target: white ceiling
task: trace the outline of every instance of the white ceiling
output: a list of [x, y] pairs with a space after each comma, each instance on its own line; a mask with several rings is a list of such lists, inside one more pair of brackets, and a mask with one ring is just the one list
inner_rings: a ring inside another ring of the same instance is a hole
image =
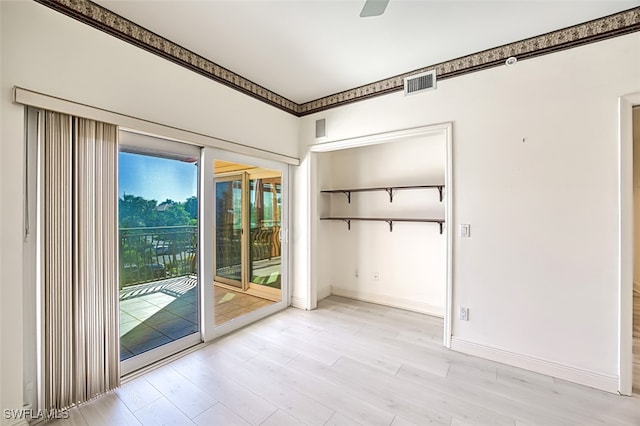
[[640, 0], [627, 1], [609, 0], [511, 0], [507, 1], [461, 0], [440, 1], [430, 0], [391, 0], [385, 13], [381, 17], [365, 18], [358, 17], [365, 0], [92, 0], [102, 6], [244, 77], [297, 103], [302, 103], [434, 64], [605, 16], [640, 5]]

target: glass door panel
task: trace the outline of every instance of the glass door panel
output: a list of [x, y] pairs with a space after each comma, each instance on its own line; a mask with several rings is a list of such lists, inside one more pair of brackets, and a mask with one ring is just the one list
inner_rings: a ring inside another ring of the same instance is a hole
[[250, 179], [250, 186], [250, 253], [249, 274], [251, 284], [279, 290], [281, 289], [281, 228], [282, 192], [281, 177], [272, 177], [273, 178]]
[[214, 166], [215, 208], [215, 231], [214, 324], [218, 326], [275, 304], [282, 300], [282, 244], [281, 239], [283, 218], [282, 172], [253, 165], [216, 160]]
[[[149, 359], [154, 357], [150, 353], [199, 332], [198, 301], [198, 170], [196, 157], [179, 155], [174, 153], [163, 156], [156, 153], [150, 154], [128, 147], [123, 147], [119, 155], [119, 190], [120, 344], [121, 361], [129, 361], [139, 356]], [[166, 348], [161, 350], [159, 357], [166, 356]]]
[[215, 187], [216, 198], [215, 253], [216, 258], [215, 267], [215, 280], [225, 284], [232, 285], [243, 289], [243, 229], [244, 175], [239, 175], [216, 178]]

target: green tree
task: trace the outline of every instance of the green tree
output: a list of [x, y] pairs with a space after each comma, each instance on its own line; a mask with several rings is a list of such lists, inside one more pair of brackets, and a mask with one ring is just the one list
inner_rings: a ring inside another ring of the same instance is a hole
[[[159, 204], [154, 200], [147, 200], [139, 196], [124, 194], [119, 200], [119, 227], [124, 228], [147, 227], [178, 226], [195, 225], [197, 217], [197, 198], [191, 197], [183, 203], [178, 202], [168, 199]], [[187, 206], [191, 211], [195, 211], [195, 215], [188, 211]]]
[[152, 223], [157, 222], [157, 200], [147, 200], [139, 196], [124, 194], [119, 200], [119, 226], [122, 228], [129, 228], [153, 226]]
[[187, 199], [184, 204], [185, 210], [189, 213], [191, 220], [192, 218], [195, 222], [197, 220], [198, 214], [198, 201], [196, 196], [192, 196], [188, 198]]
[[157, 222], [152, 226], [170, 226], [191, 225], [191, 218], [189, 214], [185, 209], [185, 203], [178, 203], [172, 200], [166, 200], [157, 207], [157, 216], [156, 214]]

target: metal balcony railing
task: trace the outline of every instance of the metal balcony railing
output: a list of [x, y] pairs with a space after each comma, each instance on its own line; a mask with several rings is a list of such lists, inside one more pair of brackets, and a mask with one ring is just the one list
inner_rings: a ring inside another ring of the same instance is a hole
[[[164, 227], [119, 228], [120, 289], [133, 285], [193, 274], [197, 273], [197, 226], [168, 226]], [[251, 260], [256, 261], [272, 259], [280, 256], [280, 225], [269, 227], [254, 227], [250, 229]], [[219, 228], [216, 240], [216, 264], [220, 267], [226, 266], [231, 267], [241, 265], [241, 231], [229, 224]]]
[[142, 283], [168, 278], [195, 274], [197, 270], [197, 226], [168, 226], [166, 227], [127, 228], [119, 228], [120, 254], [120, 288]]

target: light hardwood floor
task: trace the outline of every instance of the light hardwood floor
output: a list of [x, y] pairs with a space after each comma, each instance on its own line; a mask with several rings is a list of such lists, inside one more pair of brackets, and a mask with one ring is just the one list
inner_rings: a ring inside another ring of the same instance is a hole
[[216, 284], [214, 287], [215, 319], [215, 324], [219, 325], [233, 319], [254, 311], [263, 307], [271, 305], [275, 302], [223, 287]]
[[289, 309], [243, 329], [127, 383], [116, 391], [72, 410], [70, 419], [57, 422], [63, 425], [125, 425], [129, 424], [222, 425], [391, 425], [395, 426], [435, 424], [456, 426], [469, 425], [640, 425], [640, 396], [622, 397], [500, 364], [446, 350], [442, 346], [442, 320], [432, 317], [333, 296], [320, 302], [318, 309], [312, 312]]

